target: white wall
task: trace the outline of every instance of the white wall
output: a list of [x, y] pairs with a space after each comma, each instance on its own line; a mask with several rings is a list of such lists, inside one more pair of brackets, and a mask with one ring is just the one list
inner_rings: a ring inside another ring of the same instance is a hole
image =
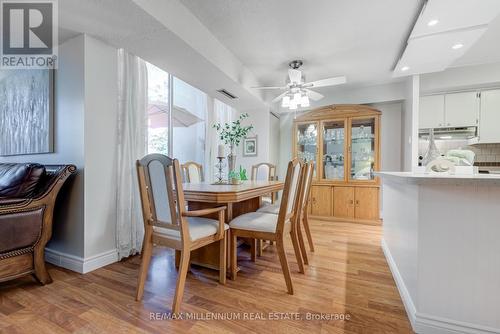
[[473, 66], [469, 66], [457, 68], [451, 68], [442, 72], [420, 75], [420, 89], [421, 95], [432, 93], [443, 92], [454, 90], [459, 90], [473, 88], [500, 87], [500, 62], [498, 63], [486, 64]]
[[391, 102], [387, 103], [380, 103], [372, 104], [372, 106], [382, 112], [381, 119], [381, 171], [401, 171], [403, 164], [403, 124], [403, 117], [402, 112], [403, 106], [402, 102]]
[[36, 162], [44, 164], [75, 164], [78, 169], [76, 177], [70, 179], [61, 192], [57, 204], [55, 214], [52, 240], [48, 243], [47, 248], [75, 256], [80, 257], [84, 256], [84, 170], [84, 50], [84, 36], [78, 36], [59, 46], [59, 67], [55, 72], [54, 153], [34, 155], [28, 155], [5, 157], [0, 157], [0, 162]]
[[[272, 113], [269, 113], [269, 162], [275, 165], [279, 165], [280, 143], [280, 119]], [[281, 173], [277, 176], [281, 179], [284, 179], [284, 177]]]
[[117, 69], [117, 50], [89, 36], [85, 36], [85, 139], [84, 143], [85, 155], [85, 250], [84, 254], [85, 258], [91, 257], [106, 252], [116, 250], [116, 238], [115, 234], [116, 218], [116, 168], [115, 163], [117, 143], [117, 98], [118, 94]]
[[[92, 259], [103, 253], [116, 252], [115, 228], [116, 222], [116, 194], [115, 171], [117, 104], [117, 50], [97, 40], [85, 35], [80, 35], [67, 41], [59, 46], [59, 67], [55, 73], [55, 152], [48, 154], [0, 157], [0, 162], [38, 162], [44, 164], [75, 164], [78, 168], [78, 173], [61, 192], [58, 200], [53, 229], [53, 236], [47, 247], [49, 261], [73, 270], [80, 271], [90, 267], [86, 265], [88, 259]], [[108, 256], [106, 260], [111, 261], [116, 257]]]
[[419, 100], [420, 92], [419, 94], [420, 85], [419, 76], [411, 76], [413, 77], [408, 77], [405, 85], [406, 89], [403, 118], [404, 118], [403, 137], [404, 146], [403, 144], [404, 160], [403, 167], [404, 171], [412, 171], [414, 166], [416, 168], [418, 161], [418, 120]]
[[247, 170], [247, 174], [250, 178], [251, 166], [261, 162], [269, 162], [270, 139], [269, 130], [270, 126], [269, 119], [269, 111], [266, 109], [255, 109], [244, 111], [250, 115], [243, 123], [245, 125], [251, 124], [255, 127], [248, 136], [257, 136], [258, 144], [257, 153], [257, 157], [243, 157], [243, 144], [242, 142], [236, 151], [237, 156], [236, 167], [238, 170], [240, 165]]

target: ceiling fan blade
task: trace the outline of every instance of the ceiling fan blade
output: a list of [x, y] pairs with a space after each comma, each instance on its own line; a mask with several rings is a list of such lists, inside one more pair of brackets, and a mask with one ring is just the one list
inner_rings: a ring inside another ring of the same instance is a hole
[[338, 85], [346, 83], [346, 77], [344, 76], [340, 76], [338, 77], [334, 77], [315, 81], [307, 83], [304, 84], [304, 86], [311, 88], [330, 86]]
[[289, 69], [288, 72], [290, 80], [290, 83], [301, 83], [302, 78], [302, 74], [300, 70], [293, 69]]
[[263, 86], [261, 87], [252, 87], [250, 88], [260, 90], [271, 89], [287, 89], [286, 85], [285, 87], [271, 86]]
[[272, 103], [278, 102], [280, 100], [289, 93], [287, 92], [289, 91], [287, 91], [283, 93], [278, 96], [272, 100]]
[[325, 97], [321, 94], [316, 92], [309, 89], [305, 89], [306, 93], [307, 91], [307, 96], [312, 99], [312, 100], [317, 101]]

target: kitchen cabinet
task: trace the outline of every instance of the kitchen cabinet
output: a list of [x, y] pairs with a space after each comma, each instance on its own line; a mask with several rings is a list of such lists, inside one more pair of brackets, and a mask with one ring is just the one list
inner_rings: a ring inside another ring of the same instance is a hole
[[[303, 161], [315, 161], [315, 174], [312, 185], [309, 212], [315, 218], [380, 224], [378, 198], [379, 180], [373, 173], [379, 170], [380, 162], [380, 111], [368, 106], [360, 105], [334, 105], [313, 110], [301, 115], [294, 120], [293, 141], [294, 155]], [[358, 197], [358, 208], [356, 208], [356, 193]], [[366, 188], [371, 190], [356, 190]]]
[[475, 92], [463, 92], [459, 93], [445, 94], [445, 127], [464, 127], [477, 126], [478, 122], [480, 102], [479, 93]]
[[479, 138], [479, 143], [500, 143], [500, 132], [499, 128], [500, 120], [500, 90], [489, 90], [481, 92], [480, 97], [481, 102], [480, 113]]
[[311, 187], [311, 215], [318, 216], [330, 216], [332, 208], [331, 206], [332, 200], [332, 190], [330, 186], [321, 186], [315, 185]]
[[479, 94], [476, 92], [462, 92], [446, 94], [424, 96], [420, 98], [419, 115], [419, 129], [440, 128], [463, 127], [478, 126], [478, 119], [480, 104]]
[[433, 95], [427, 96], [420, 97], [419, 114], [419, 128], [424, 129], [435, 128], [439, 128], [444, 127], [445, 121], [445, 100], [444, 95]]

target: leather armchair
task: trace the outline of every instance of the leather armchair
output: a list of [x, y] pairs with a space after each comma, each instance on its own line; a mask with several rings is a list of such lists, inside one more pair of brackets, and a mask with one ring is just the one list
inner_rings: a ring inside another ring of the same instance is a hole
[[0, 163], [0, 282], [9, 280], [30, 274], [34, 275], [41, 284], [53, 282], [45, 267], [44, 254], [45, 246], [50, 239], [52, 234], [53, 215], [55, 202], [59, 191], [66, 180], [77, 168], [73, 165], [44, 165], [30, 163], [22, 164], [16, 164]]

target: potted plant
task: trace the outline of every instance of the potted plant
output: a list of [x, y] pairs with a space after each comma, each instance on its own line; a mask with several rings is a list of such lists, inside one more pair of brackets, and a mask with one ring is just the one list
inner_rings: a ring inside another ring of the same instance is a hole
[[[235, 149], [239, 146], [240, 142], [244, 139], [253, 128], [253, 125], [244, 126], [241, 124], [243, 120], [249, 117], [248, 113], [242, 113], [238, 119], [230, 123], [223, 123], [225, 124], [218, 123], [214, 124], [212, 128], [215, 128], [219, 135], [219, 139], [225, 143], [223, 144], [229, 145], [230, 149], [230, 153], [228, 156], [228, 165], [229, 171], [228, 178], [231, 183], [240, 183], [239, 172], [235, 170], [236, 166], [236, 158]], [[238, 178], [236, 178], [235, 174], [238, 174]]]

